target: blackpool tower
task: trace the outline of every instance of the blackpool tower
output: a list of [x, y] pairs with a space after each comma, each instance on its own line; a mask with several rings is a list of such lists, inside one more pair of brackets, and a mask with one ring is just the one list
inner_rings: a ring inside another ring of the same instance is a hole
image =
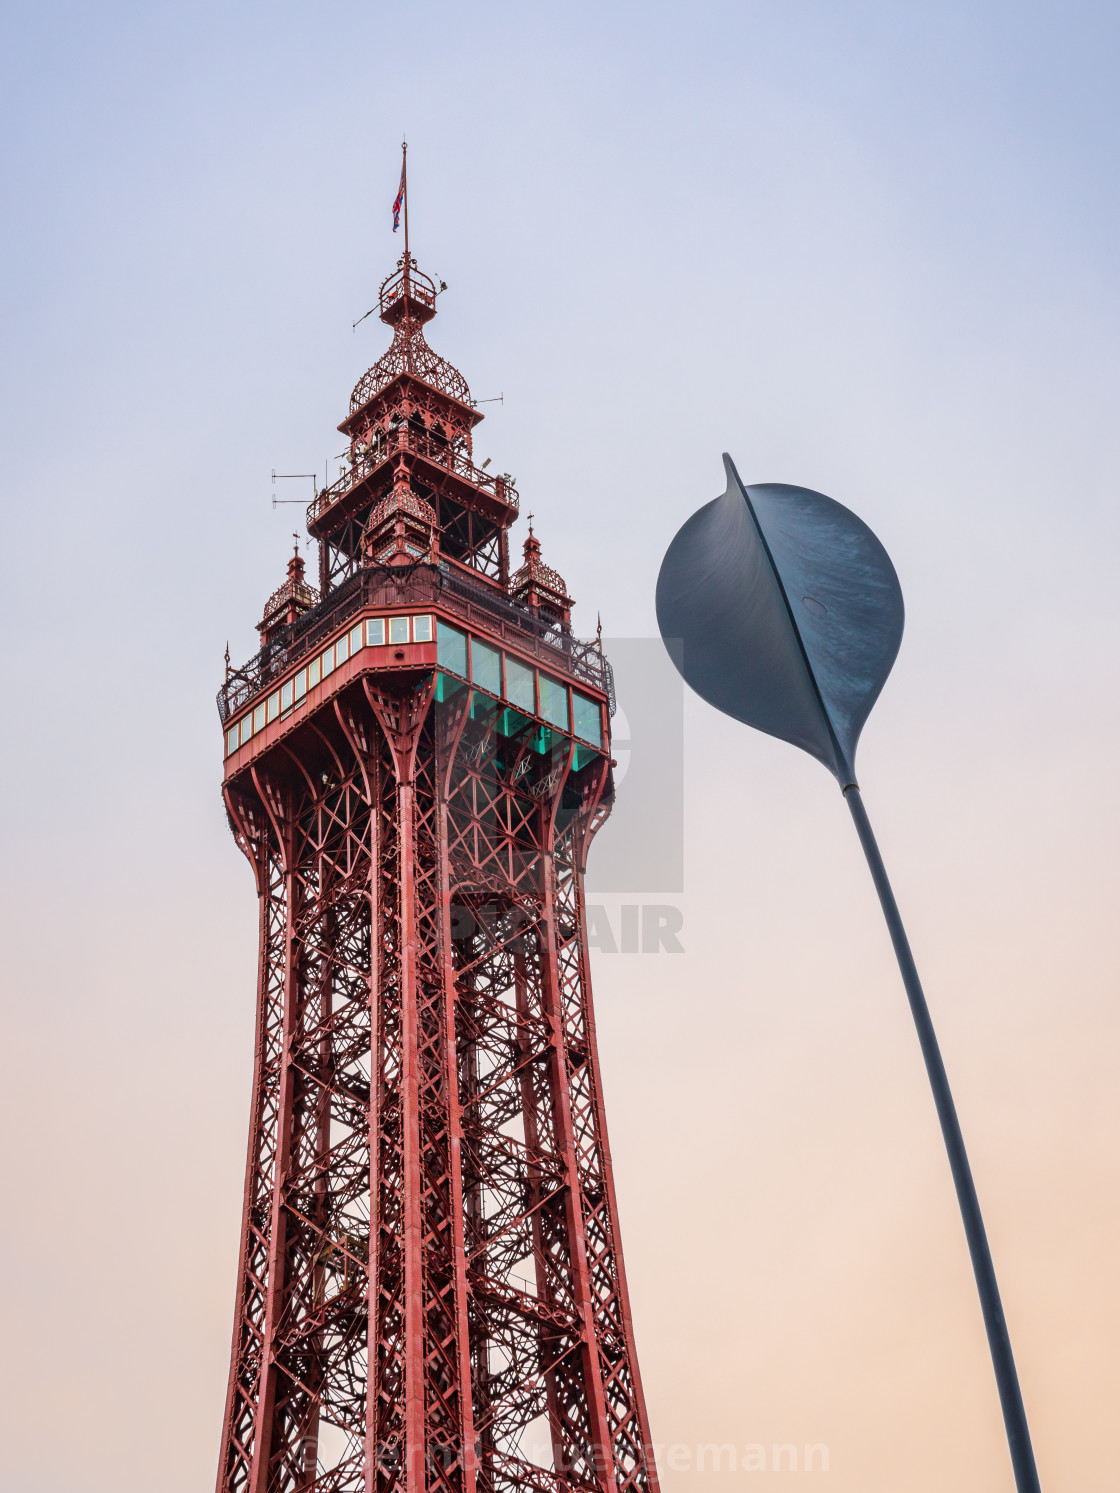
[[379, 309], [393, 343], [356, 386], [341, 430], [350, 442], [344, 476], [315, 495], [307, 520], [320, 559], [314, 588], [297, 553], [259, 621], [261, 649], [219, 692], [225, 747], [224, 797], [234, 837], [253, 868], [260, 904], [253, 1092], [230, 1370], [217, 1493], [553, 1493], [658, 1490], [624, 1275], [591, 998], [583, 883], [588, 844], [611, 808], [611, 672], [599, 646], [572, 635], [570, 596], [530, 530], [521, 567], [510, 573], [507, 539], [519, 505], [512, 481], [474, 465], [471, 433], [481, 417], [462, 375], [428, 346], [423, 327], [436, 314], [436, 288], [406, 251], [380, 289]]

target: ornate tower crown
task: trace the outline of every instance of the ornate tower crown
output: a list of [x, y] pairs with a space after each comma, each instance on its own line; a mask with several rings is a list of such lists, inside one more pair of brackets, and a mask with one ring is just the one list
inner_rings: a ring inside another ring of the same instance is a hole
[[474, 466], [472, 432], [481, 419], [462, 374], [428, 345], [423, 328], [435, 315], [438, 295], [446, 288], [419, 270], [407, 249], [394, 273], [381, 284], [378, 303], [379, 318], [393, 330], [392, 344], [354, 386], [348, 414], [338, 428], [349, 440], [348, 465], [340, 479], [320, 492], [308, 511], [308, 529], [320, 546], [320, 587], [324, 596], [367, 563], [385, 563], [383, 536], [370, 534], [388, 517], [384, 502], [394, 493], [401, 522], [407, 527], [409, 517], [434, 528], [433, 536], [410, 535], [393, 563], [437, 561], [446, 574], [469, 572], [472, 580], [506, 591], [509, 576], [507, 531], [518, 513], [517, 493], [510, 479]]
[[473, 410], [469, 388], [463, 375], [428, 346], [422, 327], [436, 315], [436, 299], [441, 292], [429, 276], [418, 270], [414, 256], [403, 255], [396, 271], [382, 282], [379, 292], [379, 318], [394, 329], [392, 345], [354, 387], [350, 401], [351, 418], [398, 374], [410, 373], [432, 385], [467, 408]]

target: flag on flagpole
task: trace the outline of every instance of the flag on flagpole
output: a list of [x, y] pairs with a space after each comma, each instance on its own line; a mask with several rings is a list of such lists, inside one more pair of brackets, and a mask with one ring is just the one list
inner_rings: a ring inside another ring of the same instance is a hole
[[402, 170], [398, 192], [393, 204], [393, 232], [397, 231], [399, 227], [401, 209], [404, 202], [406, 190], [406, 169], [404, 161], [402, 161]]

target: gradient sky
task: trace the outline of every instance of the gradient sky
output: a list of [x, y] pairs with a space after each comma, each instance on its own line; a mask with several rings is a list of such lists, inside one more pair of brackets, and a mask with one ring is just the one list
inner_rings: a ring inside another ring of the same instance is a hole
[[[907, 638], [861, 749], [861, 778], [926, 982], [985, 1208], [1046, 1493], [1109, 1493], [1117, 1487], [1120, 1307], [1117, 702], [1120, 233], [1116, 7], [1082, 3], [732, 3], [47, 4], [6, 6], [0, 34], [4, 691], [2, 889], [6, 1226], [0, 1236], [0, 1484], [16, 1493], [191, 1493], [212, 1485], [227, 1368], [249, 1092], [256, 919], [251, 875], [230, 841], [220, 803], [221, 737], [213, 703], [227, 637], [236, 660], [253, 652], [262, 601], [281, 579], [297, 508], [271, 508], [269, 470], [310, 471], [337, 453], [350, 388], [388, 341], [376, 317], [350, 332], [401, 247], [389, 230], [402, 130], [409, 134], [413, 249], [450, 287], [429, 337], [491, 404], [475, 449], [515, 475], [550, 560], [577, 596], [577, 631], [648, 637], [658, 561], [683, 517], [722, 489], [721, 450], [731, 450], [745, 478], [816, 486], [859, 511], [891, 551], [908, 601]], [[686, 886], [683, 955], [595, 957], [604, 1076], [640, 1357], [657, 1442], [827, 1443], [828, 1476], [662, 1470], [667, 1493], [819, 1485], [836, 1493], [990, 1493], [1012, 1486], [978, 1306], [931, 1101], [888, 943], [842, 800], [819, 765], [689, 702], [686, 717]]]

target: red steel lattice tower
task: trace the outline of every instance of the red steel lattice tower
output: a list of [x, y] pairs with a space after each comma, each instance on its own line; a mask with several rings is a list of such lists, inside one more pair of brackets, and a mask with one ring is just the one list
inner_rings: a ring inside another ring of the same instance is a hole
[[519, 504], [512, 481], [474, 466], [471, 431], [481, 418], [462, 376], [426, 344], [423, 326], [435, 314], [437, 291], [407, 251], [379, 293], [393, 345], [356, 386], [342, 430], [350, 441], [347, 469], [307, 510], [320, 558], [318, 591], [307, 584], [299, 551], [262, 615], [260, 653], [228, 676], [218, 698], [225, 729], [224, 793], [231, 827], [257, 878], [260, 941], [253, 1093], [231, 1364], [217, 1493], [515, 1493], [658, 1493], [623, 1270], [589, 984], [583, 874], [589, 842], [611, 808], [610, 671], [598, 645], [572, 636], [568, 592], [530, 531], [523, 567], [510, 576], [507, 537]]

